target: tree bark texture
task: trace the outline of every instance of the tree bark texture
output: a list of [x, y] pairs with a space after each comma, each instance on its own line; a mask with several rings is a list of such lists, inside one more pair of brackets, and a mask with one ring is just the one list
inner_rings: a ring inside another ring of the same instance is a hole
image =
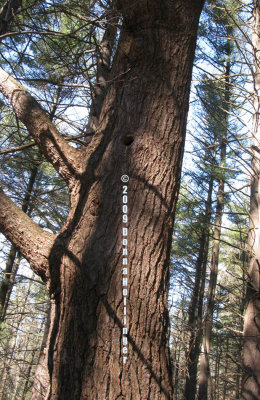
[[115, 47], [118, 25], [119, 13], [115, 6], [115, 1], [112, 2], [106, 14], [106, 24], [105, 29], [102, 40], [99, 46], [97, 46], [97, 52], [96, 81], [93, 90], [92, 95], [92, 99], [86, 131], [86, 136], [85, 140], [89, 143], [91, 139], [97, 128], [98, 122], [106, 92], [106, 89], [109, 85], [109, 78], [111, 67], [112, 57], [113, 51]]
[[47, 343], [50, 325], [50, 309], [48, 309], [47, 316], [41, 348], [38, 362], [35, 374], [35, 377], [32, 390], [32, 395], [29, 400], [45, 400], [48, 395], [50, 387], [48, 368], [47, 361]]
[[249, 268], [247, 289], [245, 318], [244, 321], [244, 338], [243, 361], [243, 370], [242, 399], [251, 400], [255, 400], [260, 398], [260, 273], [260, 238], [259, 234], [260, 230], [260, 219], [259, 215], [260, 211], [260, 164], [259, 159], [260, 137], [259, 121], [260, 103], [260, 41], [259, 37], [260, 23], [260, 0], [254, 0], [253, 27], [253, 31], [252, 40], [255, 64], [254, 87], [254, 119], [252, 137], [252, 165], [251, 186], [250, 209], [249, 242]]
[[[113, 70], [114, 83], [108, 91], [101, 114], [99, 128], [91, 143], [91, 154], [87, 158], [86, 175], [82, 177], [82, 188], [68, 228], [59, 237], [51, 252], [50, 259], [50, 274], [54, 316], [49, 351], [49, 365], [51, 376], [51, 390], [50, 399], [61, 399], [70, 392], [75, 398], [114, 399], [172, 399], [171, 376], [167, 332], [168, 328], [167, 305], [168, 264], [174, 212], [179, 184], [188, 99], [191, 64], [187, 67], [188, 56], [194, 53], [195, 36], [182, 32], [179, 26], [169, 26], [165, 15], [157, 17], [158, 28], [153, 19], [145, 21], [144, 12], [137, 12], [124, 23]], [[126, 172], [131, 178], [128, 186], [129, 210], [129, 234], [128, 238], [129, 286], [128, 308], [129, 312], [129, 357], [127, 365], [122, 369], [122, 321], [123, 311], [121, 281], [122, 249], [121, 197], [122, 187], [120, 176]], [[75, 364], [70, 362], [73, 357]]]
[[[80, 399], [109, 400], [172, 399], [172, 378], [168, 342], [168, 324], [167, 297], [170, 251], [175, 207], [178, 193], [184, 143], [189, 93], [198, 22], [203, 1], [135, 1], [123, 0], [118, 2], [123, 18], [120, 39], [111, 72], [110, 83], [105, 96], [96, 132], [89, 146], [83, 151], [70, 150], [58, 137], [55, 129], [46, 121], [40, 109], [21, 90], [11, 98], [5, 78], [0, 81], [1, 90], [12, 103], [42, 150], [67, 182], [71, 192], [71, 209], [66, 224], [50, 246], [51, 238], [42, 251], [44, 257], [49, 251], [48, 264], [44, 264], [51, 300], [51, 323], [48, 344], [48, 363], [51, 387], [48, 400]], [[129, 175], [128, 192], [128, 245], [127, 249], [128, 273], [127, 319], [128, 323], [128, 362], [123, 365], [122, 342], [123, 301], [122, 294], [122, 198], [123, 184], [120, 177], [124, 174]], [[33, 122], [34, 116], [45, 121], [42, 127]], [[26, 106], [32, 105], [34, 113], [28, 118]], [[7, 221], [3, 218], [3, 230], [9, 232]]]

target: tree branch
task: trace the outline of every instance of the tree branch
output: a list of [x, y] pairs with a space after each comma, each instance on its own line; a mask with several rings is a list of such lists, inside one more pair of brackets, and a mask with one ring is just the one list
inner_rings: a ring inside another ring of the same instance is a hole
[[0, 232], [4, 234], [19, 250], [22, 255], [27, 259], [36, 274], [42, 277], [43, 281], [47, 279], [46, 274], [47, 273], [49, 264], [48, 260], [49, 254], [56, 236], [42, 229], [36, 224], [18, 207], [11, 200], [0, 188]]
[[34, 143], [30, 143], [23, 145], [12, 148], [10, 148], [3, 150], [0, 151], [0, 155], [8, 154], [18, 152], [16, 151], [21, 151], [31, 147], [35, 146], [37, 145], [33, 142]]
[[35, 99], [27, 92], [25, 88], [21, 85], [7, 73], [0, 68], [0, 90], [3, 94], [11, 103], [15, 111], [17, 116], [25, 125], [38, 146], [47, 159], [54, 167], [60, 175], [66, 182], [71, 190], [72, 189], [81, 172], [81, 161], [80, 152], [74, 148], [70, 146], [60, 134], [54, 124], [51, 122], [46, 113]]
[[6, 33], [7, 28], [8, 24], [13, 18], [16, 12], [21, 5], [22, 1], [20, 0], [7, 0], [1, 8], [0, 11], [0, 35]]

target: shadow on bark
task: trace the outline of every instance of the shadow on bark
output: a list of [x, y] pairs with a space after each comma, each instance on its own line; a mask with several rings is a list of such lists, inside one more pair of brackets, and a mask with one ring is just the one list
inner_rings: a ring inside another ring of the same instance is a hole
[[[259, 399], [260, 393], [260, 382], [259, 378], [260, 374], [259, 358], [260, 346], [260, 307], [259, 294], [255, 287], [250, 283], [247, 284], [247, 298], [250, 299], [246, 311], [244, 339], [243, 373], [242, 394], [241, 398], [247, 400], [255, 400]], [[257, 267], [259, 271], [259, 265], [257, 261]]]
[[[137, 346], [133, 338], [129, 335], [128, 336], [128, 340], [132, 347], [134, 351], [138, 356], [139, 360], [146, 366], [150, 373], [152, 377], [158, 386], [161, 392], [165, 394], [166, 398], [166, 399], [170, 400], [172, 399], [169, 393], [166, 388], [164, 388], [160, 381], [160, 379], [154, 372], [151, 364], [143, 354], [141, 349]], [[120, 320], [117, 316], [115, 312], [109, 304], [105, 298], [103, 298], [102, 301], [105, 306], [108, 313], [121, 330], [122, 330], [123, 326], [122, 322]]]
[[[71, 396], [76, 400], [89, 393], [93, 390], [94, 381], [102, 378], [104, 372], [94, 371], [101, 367], [102, 363], [97, 357], [105, 357], [96, 352], [101, 342], [112, 341], [111, 332], [117, 335], [120, 343], [123, 324], [114, 310], [119, 308], [122, 303], [121, 275], [122, 257], [122, 243], [121, 239], [122, 225], [121, 199], [122, 195], [122, 188], [121, 175], [128, 170], [128, 164], [129, 146], [125, 147], [119, 137], [115, 139], [112, 148], [114, 153], [107, 156], [106, 161], [102, 166], [102, 155], [105, 154], [110, 143], [109, 136], [104, 133], [99, 145], [92, 154], [82, 180], [82, 187], [79, 201], [71, 221], [66, 230], [58, 235], [50, 255], [50, 290], [55, 309], [49, 343], [49, 358], [48, 365], [52, 382], [52, 392], [49, 399], [54, 398], [57, 394]], [[151, 356], [153, 349], [149, 353], [151, 360], [148, 359], [129, 334], [128, 339], [136, 356], [135, 363], [146, 366], [150, 376], [166, 399], [171, 399], [171, 394], [164, 386], [162, 380], [166, 378], [161, 376], [153, 369]], [[167, 202], [155, 187], [147, 183], [145, 179], [133, 174], [130, 179], [137, 183], [142, 182], [149, 192], [153, 194], [166, 209], [167, 216], [171, 209]], [[158, 340], [167, 349], [165, 330], [168, 322], [165, 316]], [[167, 270], [164, 266], [160, 285], [158, 290], [161, 291]], [[88, 218], [82, 218], [89, 202]], [[108, 342], [108, 354], [113, 353], [112, 344]], [[117, 357], [120, 365], [121, 348], [119, 344]], [[153, 342], [148, 330], [149, 343]], [[119, 163], [118, 156], [121, 152], [122, 158]], [[103, 365], [103, 369], [110, 369], [108, 365]], [[168, 376], [170, 377], [170, 365], [168, 365]], [[144, 212], [149, 214], [149, 205]], [[106, 320], [106, 315], [110, 315], [110, 320]], [[115, 127], [109, 126], [110, 132]], [[129, 197], [134, 197], [134, 190]], [[138, 273], [142, 276], [142, 268]], [[96, 367], [95, 362], [101, 363]], [[98, 337], [101, 333], [102, 338]]]

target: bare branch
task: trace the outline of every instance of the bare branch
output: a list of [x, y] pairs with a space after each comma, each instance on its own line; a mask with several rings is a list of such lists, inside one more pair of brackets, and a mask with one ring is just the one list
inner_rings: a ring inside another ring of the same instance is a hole
[[42, 277], [43, 280], [46, 280], [46, 274], [48, 267], [48, 257], [56, 236], [42, 229], [36, 224], [18, 207], [12, 201], [0, 188], [0, 232], [4, 234], [19, 250], [22, 255], [27, 259], [35, 273]]
[[23, 145], [12, 148], [10, 148], [3, 150], [0, 151], [0, 155], [14, 153], [18, 151], [21, 151], [34, 146], [37, 145], [33, 142], [34, 143], [30, 143]]
[[55, 125], [51, 122], [46, 113], [39, 104], [26, 90], [26, 89], [7, 73], [0, 68], [0, 90], [3, 94], [11, 103], [15, 111], [17, 116], [25, 125], [41, 151], [52, 164], [59, 174], [66, 182], [71, 190], [74, 186], [76, 181], [79, 177], [81, 170], [81, 161], [80, 152], [69, 145], [66, 141], [59, 133]]

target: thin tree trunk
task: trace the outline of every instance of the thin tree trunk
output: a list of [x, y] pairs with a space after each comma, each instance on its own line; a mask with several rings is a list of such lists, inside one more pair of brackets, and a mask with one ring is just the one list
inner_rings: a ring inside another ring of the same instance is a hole
[[17, 252], [15, 245], [11, 245], [8, 255], [5, 271], [3, 273], [3, 277], [0, 286], [0, 322], [3, 322], [5, 320], [6, 312], [8, 305], [11, 292], [14, 281], [14, 277], [15, 278], [13, 269], [16, 256]]
[[[202, 331], [202, 322], [203, 306], [207, 265], [209, 248], [210, 223], [212, 214], [212, 199], [213, 187], [215, 179], [212, 168], [211, 173], [209, 178], [209, 182], [206, 205], [203, 224], [199, 250], [196, 267], [195, 281], [188, 313], [188, 336], [189, 340], [186, 359], [187, 367], [184, 395], [185, 400], [195, 400], [197, 387], [197, 372], [199, 356], [200, 356]], [[217, 136], [215, 133], [213, 152], [211, 162], [212, 166], [216, 166], [217, 148]], [[205, 154], [205, 159], [208, 163], [209, 159], [208, 154]]]
[[[47, 362], [47, 341], [49, 332], [50, 324], [50, 308], [47, 314], [47, 318], [45, 326], [44, 333], [39, 359], [37, 365], [33, 387], [32, 393], [31, 400], [44, 400], [47, 396], [49, 391], [49, 387], [50, 383]], [[30, 374], [28, 378], [30, 378]]]
[[202, 318], [203, 303], [205, 283], [206, 273], [206, 268], [208, 256], [209, 240], [209, 229], [212, 210], [211, 209], [213, 185], [213, 175], [210, 179], [208, 191], [208, 195], [204, 219], [205, 219], [204, 225], [202, 229], [199, 252], [196, 264], [196, 270], [195, 281], [191, 300], [188, 312], [189, 319], [188, 320], [188, 333], [189, 341], [186, 359], [187, 367], [184, 397], [185, 400], [195, 400], [197, 383], [197, 367], [200, 353]]
[[0, 400], [3, 400], [4, 398], [5, 393], [4, 395], [5, 384], [8, 376], [8, 369], [6, 365], [4, 363], [2, 370], [1, 378], [0, 383]]
[[246, 307], [244, 323], [243, 375], [242, 398], [246, 400], [255, 400], [260, 398], [260, 273], [260, 216], [260, 163], [259, 159], [260, 137], [259, 119], [260, 111], [260, 40], [259, 36], [260, 26], [260, 0], [254, 0], [253, 25], [253, 30], [252, 41], [254, 53], [255, 68], [254, 83], [254, 120], [252, 136], [252, 165], [251, 186], [250, 209], [249, 240], [249, 267], [246, 300]]
[[31, 385], [30, 380], [31, 375], [34, 363], [34, 361], [36, 350], [33, 350], [31, 354], [32, 354], [31, 360], [29, 365], [26, 370], [25, 375], [24, 374], [25, 381], [23, 389], [21, 398], [22, 400], [26, 400], [26, 398], [27, 394], [30, 389]]
[[[201, 355], [200, 364], [199, 387], [198, 400], [208, 400], [208, 388], [210, 380], [210, 369], [209, 360], [211, 336], [213, 321], [213, 316], [215, 304], [215, 296], [217, 281], [220, 242], [222, 218], [224, 207], [224, 188], [225, 180], [223, 175], [219, 180], [219, 184], [217, 196], [216, 214], [214, 224], [212, 255], [210, 266], [210, 277], [207, 298], [207, 304], [206, 308], [203, 335], [202, 353]], [[226, 110], [225, 121], [223, 128], [223, 134], [221, 139], [220, 152], [220, 168], [225, 168], [226, 162], [226, 138], [228, 126], [228, 114], [230, 94], [230, 54], [231, 50], [228, 44], [227, 61], [225, 79], [225, 89], [224, 110]]]
[[[243, 329], [244, 320], [242, 316], [244, 315], [245, 309], [246, 288], [247, 284], [246, 279], [246, 275], [245, 271], [246, 271], [248, 265], [248, 261], [247, 252], [245, 248], [245, 242], [240, 235], [240, 248], [243, 249], [241, 254], [242, 270], [242, 288], [240, 306], [240, 324], [239, 324], [241, 333]], [[243, 364], [243, 360], [241, 356], [243, 351], [243, 338], [241, 334], [238, 339], [237, 354], [237, 358], [239, 361], [237, 365], [237, 376], [236, 381], [235, 400], [241, 399], [242, 388]]]
[[[204, 324], [203, 339], [202, 351], [200, 363], [199, 388], [198, 400], [208, 400], [208, 388], [210, 376], [209, 361], [210, 348], [211, 334], [213, 322], [213, 317], [215, 302], [215, 294], [217, 281], [218, 267], [219, 249], [221, 230], [221, 226], [224, 204], [224, 179], [220, 178], [217, 199], [216, 215], [214, 225], [212, 256], [210, 267], [210, 277], [207, 298], [207, 305]], [[226, 144], [226, 139], [223, 137], [222, 144], [222, 166], [224, 160]]]
[[173, 399], [176, 400], [177, 400], [178, 396], [178, 392], [179, 378], [179, 369], [180, 355], [180, 351], [177, 352], [177, 348], [175, 351], [174, 362], [174, 367], [175, 365], [173, 372], [174, 385], [173, 392]]
[[225, 359], [224, 376], [223, 394], [223, 400], [226, 399], [227, 393], [227, 385], [228, 369], [228, 361], [229, 345], [229, 341], [227, 338], [226, 342], [226, 346]]
[[[10, 386], [10, 383], [14, 378], [16, 383], [19, 381], [19, 364], [15, 360], [15, 355], [18, 342], [17, 339], [18, 334], [22, 322], [23, 316], [25, 309], [31, 290], [30, 283], [25, 294], [24, 301], [22, 308], [20, 312], [17, 317], [17, 320], [13, 322], [15, 332], [13, 331], [10, 336], [6, 338], [4, 352], [7, 356], [5, 361], [4, 359], [4, 365], [2, 374], [5, 379], [6, 380], [0, 381], [0, 400], [5, 400], [8, 393], [10, 398], [16, 396], [16, 391], [18, 388], [16, 385], [14, 388]], [[16, 375], [13, 370], [14, 365], [17, 369]]]

